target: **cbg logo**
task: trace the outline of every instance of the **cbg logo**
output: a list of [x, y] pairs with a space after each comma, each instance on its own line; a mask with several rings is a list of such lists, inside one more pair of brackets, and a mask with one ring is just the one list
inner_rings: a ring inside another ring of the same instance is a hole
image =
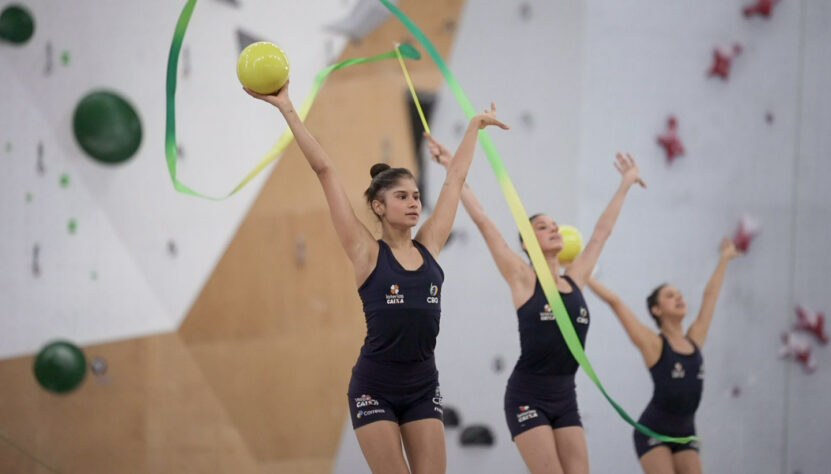
[[439, 303], [439, 298], [437, 297], [439, 290], [438, 286], [432, 283], [430, 285], [429, 291], [429, 295], [426, 300], [428, 303], [437, 304]]

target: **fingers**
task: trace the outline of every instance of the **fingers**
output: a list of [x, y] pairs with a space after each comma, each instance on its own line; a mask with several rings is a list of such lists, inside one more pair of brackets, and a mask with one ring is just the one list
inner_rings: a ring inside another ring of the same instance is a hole
[[428, 141], [427, 147], [432, 159], [438, 163], [442, 163], [440, 157], [443, 151], [442, 145], [438, 142], [431, 135], [424, 131], [423, 135]]
[[441, 154], [444, 150], [444, 146], [433, 138], [431, 135], [425, 133], [425, 137], [427, 138], [428, 142], [428, 148], [432, 155], [437, 155]]
[[625, 160], [623, 156], [619, 151], [617, 154], [616, 152], [616, 158], [614, 162], [614, 164], [617, 170], [622, 174], [626, 173], [627, 168]]
[[509, 130], [510, 128], [508, 125], [492, 117], [490, 117], [484, 121], [483, 122], [480, 128], [480, 129], [490, 125], [494, 125], [504, 130]]
[[258, 93], [257, 93], [250, 89], [245, 87], [243, 87], [243, 90], [251, 96], [260, 99], [262, 99], [262, 95]]
[[728, 258], [732, 258], [742, 254], [743, 252], [736, 248], [735, 244], [730, 238], [724, 237], [721, 242], [720, 249], [722, 255]]
[[625, 154], [618, 152], [616, 155], [616, 159], [614, 163], [617, 170], [623, 174], [633, 168], [637, 168], [637, 165], [634, 159], [630, 153]]
[[494, 102], [490, 102], [490, 108], [485, 108], [483, 112], [484, 114], [492, 116], [496, 114], [496, 107]]

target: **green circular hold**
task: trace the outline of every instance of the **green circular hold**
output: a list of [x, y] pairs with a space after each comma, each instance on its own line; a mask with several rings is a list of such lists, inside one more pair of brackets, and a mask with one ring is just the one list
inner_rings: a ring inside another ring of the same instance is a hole
[[26, 42], [32, 37], [34, 30], [34, 20], [30, 13], [23, 7], [19, 5], [10, 5], [0, 13], [0, 38], [15, 44], [21, 44]]
[[76, 388], [84, 379], [86, 372], [86, 359], [82, 351], [72, 343], [64, 341], [56, 341], [46, 345], [38, 354], [34, 362], [34, 374], [39, 384], [47, 390], [58, 393], [68, 392]]
[[94, 91], [85, 96], [78, 104], [75, 109], [73, 119], [73, 128], [76, 139], [83, 150], [91, 157], [97, 161], [108, 164], [115, 164], [123, 162], [131, 158], [140, 146], [142, 135], [142, 128], [140, 119], [133, 106], [118, 94], [110, 91]]

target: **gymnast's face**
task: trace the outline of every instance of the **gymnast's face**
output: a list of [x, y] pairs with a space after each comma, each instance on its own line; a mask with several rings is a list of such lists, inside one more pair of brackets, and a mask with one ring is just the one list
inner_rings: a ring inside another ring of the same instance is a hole
[[415, 180], [408, 178], [402, 178], [394, 185], [384, 190], [381, 194], [383, 201], [377, 200], [373, 202], [373, 209], [383, 220], [394, 226], [399, 226], [414, 227], [418, 222], [422, 208], [422, 204], [420, 198], [420, 193]]
[[531, 224], [541, 248], [544, 254], [549, 253], [557, 254], [563, 249], [563, 240], [562, 236], [559, 232], [559, 228], [556, 222], [548, 215], [541, 214], [533, 218]]
[[651, 308], [653, 313], [662, 320], [673, 319], [681, 320], [685, 315], [687, 310], [687, 306], [681, 293], [677, 287], [667, 284], [659, 292], [656, 305]]

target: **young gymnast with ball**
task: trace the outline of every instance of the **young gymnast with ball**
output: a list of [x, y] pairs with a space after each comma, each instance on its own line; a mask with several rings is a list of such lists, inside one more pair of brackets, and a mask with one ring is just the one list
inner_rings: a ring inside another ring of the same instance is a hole
[[262, 95], [246, 89], [248, 93], [277, 107], [285, 118], [301, 150], [320, 181], [327, 200], [336, 233], [354, 268], [354, 277], [366, 316], [367, 335], [353, 370], [347, 393], [353, 428], [369, 467], [375, 473], [444, 473], [446, 468], [446, 459], [441, 400], [434, 350], [439, 329], [441, 287], [444, 277], [436, 259], [450, 233], [464, 182], [472, 160], [478, 131], [488, 126], [508, 127], [497, 119], [495, 105], [472, 118], [456, 153], [433, 211], [413, 239], [412, 230], [418, 223], [422, 208], [419, 191], [411, 171], [382, 164], [375, 164], [370, 171], [372, 180], [364, 196], [382, 226], [382, 237], [377, 241], [356, 215], [331, 159], [302, 122], [290, 100], [287, 84], [272, 95]]
[[[587, 448], [576, 400], [575, 377], [578, 365], [566, 345], [533, 268], [518, 254], [510, 248], [486, 213], [470, 187], [465, 184], [461, 198], [465, 208], [481, 232], [502, 275], [510, 288], [519, 323], [521, 354], [506, 387], [504, 409], [510, 433], [531, 473], [589, 473]], [[561, 263], [557, 256], [563, 249], [563, 239], [556, 222], [548, 215], [538, 214], [531, 217], [531, 224], [580, 341], [584, 344], [589, 325], [589, 313], [581, 292], [618, 217], [628, 190], [635, 182], [644, 185], [633, 157], [618, 153], [615, 165], [622, 177], [619, 188], [597, 222], [584, 251], [569, 264], [564, 274], [560, 275]], [[447, 149], [428, 136], [430, 153], [450, 171], [455, 161]]]

